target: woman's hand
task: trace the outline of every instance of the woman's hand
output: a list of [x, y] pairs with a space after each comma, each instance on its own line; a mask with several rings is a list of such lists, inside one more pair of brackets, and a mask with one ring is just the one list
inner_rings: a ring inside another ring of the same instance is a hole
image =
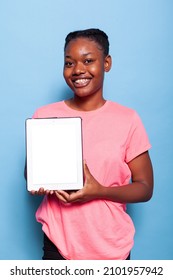
[[52, 190], [44, 190], [44, 188], [41, 188], [37, 191], [33, 190], [29, 192], [33, 195], [45, 195], [52, 194], [55, 192]]
[[99, 194], [102, 187], [94, 177], [92, 176], [86, 163], [84, 161], [84, 171], [85, 183], [83, 188], [77, 191], [69, 191], [71, 192], [61, 190], [55, 191], [57, 198], [63, 202], [68, 203], [80, 202], [81, 203], [93, 200], [99, 198]]

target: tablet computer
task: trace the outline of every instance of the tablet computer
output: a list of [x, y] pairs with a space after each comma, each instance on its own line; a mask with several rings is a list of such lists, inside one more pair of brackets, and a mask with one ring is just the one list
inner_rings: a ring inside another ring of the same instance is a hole
[[26, 147], [27, 189], [28, 191], [37, 190], [42, 187], [46, 190], [77, 190], [83, 188], [83, 166], [82, 143], [82, 121], [80, 117], [70, 118], [49, 118], [31, 119], [27, 119], [25, 124], [26, 132]]

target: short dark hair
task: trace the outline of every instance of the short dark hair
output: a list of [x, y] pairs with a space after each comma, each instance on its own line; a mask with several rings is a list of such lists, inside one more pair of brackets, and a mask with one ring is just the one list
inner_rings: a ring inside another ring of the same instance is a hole
[[103, 52], [106, 57], [109, 53], [109, 42], [107, 34], [103, 31], [99, 29], [93, 28], [89, 28], [91, 29], [80, 30], [72, 32], [70, 32], [66, 37], [65, 39], [64, 52], [68, 44], [71, 40], [74, 40], [78, 38], [87, 38], [96, 42], [100, 46], [103, 51]]

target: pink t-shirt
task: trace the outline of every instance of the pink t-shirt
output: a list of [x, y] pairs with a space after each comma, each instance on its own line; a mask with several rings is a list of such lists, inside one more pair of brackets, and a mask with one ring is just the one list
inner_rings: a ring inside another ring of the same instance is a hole
[[[45, 196], [41, 204], [36, 213], [36, 218], [38, 222], [42, 223], [42, 229], [50, 239], [56, 246], [65, 259], [80, 260], [105, 260], [126, 259], [133, 246], [134, 231], [134, 226], [132, 220], [126, 212], [126, 205], [106, 200], [95, 200], [81, 204], [65, 204], [59, 201], [54, 195]], [[63, 101], [43, 106], [35, 112], [33, 118], [58, 117], [74, 117], [78, 116], [82, 118], [83, 142], [83, 154], [91, 173], [99, 183], [107, 187], [120, 186], [130, 183], [131, 173], [128, 167], [127, 163], [151, 147], [146, 132], [140, 119], [135, 111], [111, 101], [107, 101], [102, 107], [96, 110], [87, 112], [74, 110], [68, 107]]]

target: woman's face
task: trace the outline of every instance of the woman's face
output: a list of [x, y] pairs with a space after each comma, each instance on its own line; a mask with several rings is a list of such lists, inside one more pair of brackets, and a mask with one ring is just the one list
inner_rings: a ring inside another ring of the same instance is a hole
[[64, 65], [64, 69], [63, 73], [65, 80], [68, 85], [72, 90], [77, 97], [86, 97], [95, 94], [102, 95], [103, 84], [104, 76], [104, 71], [109, 72], [111, 65], [111, 60], [110, 56], [105, 57], [102, 50], [97, 43], [86, 38], [78, 38], [70, 41], [65, 50]]

